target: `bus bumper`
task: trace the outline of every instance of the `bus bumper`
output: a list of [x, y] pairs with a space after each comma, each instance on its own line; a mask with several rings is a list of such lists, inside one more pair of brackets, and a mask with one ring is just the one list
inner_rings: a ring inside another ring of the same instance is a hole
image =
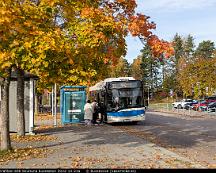
[[134, 116], [130, 117], [126, 116], [128, 117], [119, 117], [111, 116], [107, 116], [107, 123], [122, 122], [135, 122], [144, 121], [145, 119], [145, 114], [141, 114], [138, 116]]

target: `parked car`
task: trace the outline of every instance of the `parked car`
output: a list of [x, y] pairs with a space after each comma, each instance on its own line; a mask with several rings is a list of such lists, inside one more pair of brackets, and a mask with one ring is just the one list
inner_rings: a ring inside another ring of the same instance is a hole
[[193, 105], [192, 109], [196, 111], [201, 110], [202, 111], [207, 110], [208, 102], [205, 100], [201, 100], [203, 101], [198, 101], [198, 103]]
[[216, 100], [216, 96], [210, 96], [206, 97], [206, 99], [212, 100]]
[[210, 96], [205, 98], [206, 102], [210, 103], [215, 102], [216, 102], [216, 96]]
[[209, 103], [208, 107], [208, 111], [211, 112], [216, 112], [216, 102], [211, 102], [213, 103]]
[[181, 109], [185, 107], [185, 104], [189, 103], [193, 103], [193, 100], [191, 99], [185, 99], [181, 100], [182, 101], [172, 103], [173, 107], [176, 108]]
[[193, 102], [187, 103], [184, 105], [184, 109], [188, 110], [193, 108], [194, 105], [198, 103], [198, 101], [197, 100], [193, 100]]

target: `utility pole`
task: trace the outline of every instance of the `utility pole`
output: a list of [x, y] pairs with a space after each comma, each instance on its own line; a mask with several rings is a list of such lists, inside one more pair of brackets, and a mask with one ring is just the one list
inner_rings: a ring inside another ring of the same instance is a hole
[[200, 108], [200, 103], [201, 105], [200, 100], [200, 82], [197, 82], [198, 86], [198, 95], [199, 93], [198, 98], [199, 98], [198, 105], [198, 111]]
[[57, 100], [56, 87], [56, 82], [54, 85], [54, 96], [53, 107], [54, 115], [53, 113], [54, 119], [54, 126], [57, 126]]
[[54, 88], [52, 84], [51, 100], [51, 108], [52, 116], [54, 116]]
[[149, 94], [149, 84], [148, 87], [148, 107], [149, 105], [149, 99], [150, 101]]

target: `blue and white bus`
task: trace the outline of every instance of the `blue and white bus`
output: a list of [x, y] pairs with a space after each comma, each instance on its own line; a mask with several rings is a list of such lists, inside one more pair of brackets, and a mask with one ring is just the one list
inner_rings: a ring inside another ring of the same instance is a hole
[[121, 77], [117, 78], [108, 78], [98, 83], [94, 86], [89, 88], [90, 96], [97, 100], [98, 103], [104, 103], [106, 110], [105, 120], [107, 123], [122, 122], [134, 122], [134, 123], [145, 120], [145, 115], [144, 98], [142, 81], [138, 80], [136, 80], [132, 77]]

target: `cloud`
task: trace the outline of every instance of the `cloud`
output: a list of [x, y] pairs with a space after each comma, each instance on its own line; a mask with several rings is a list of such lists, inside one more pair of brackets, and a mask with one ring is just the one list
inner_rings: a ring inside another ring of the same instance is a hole
[[143, 11], [143, 9], [146, 11], [156, 10], [163, 11], [176, 11], [184, 9], [203, 9], [207, 7], [209, 7], [216, 6], [216, 0], [137, 0], [138, 7], [137, 10], [139, 11]]

